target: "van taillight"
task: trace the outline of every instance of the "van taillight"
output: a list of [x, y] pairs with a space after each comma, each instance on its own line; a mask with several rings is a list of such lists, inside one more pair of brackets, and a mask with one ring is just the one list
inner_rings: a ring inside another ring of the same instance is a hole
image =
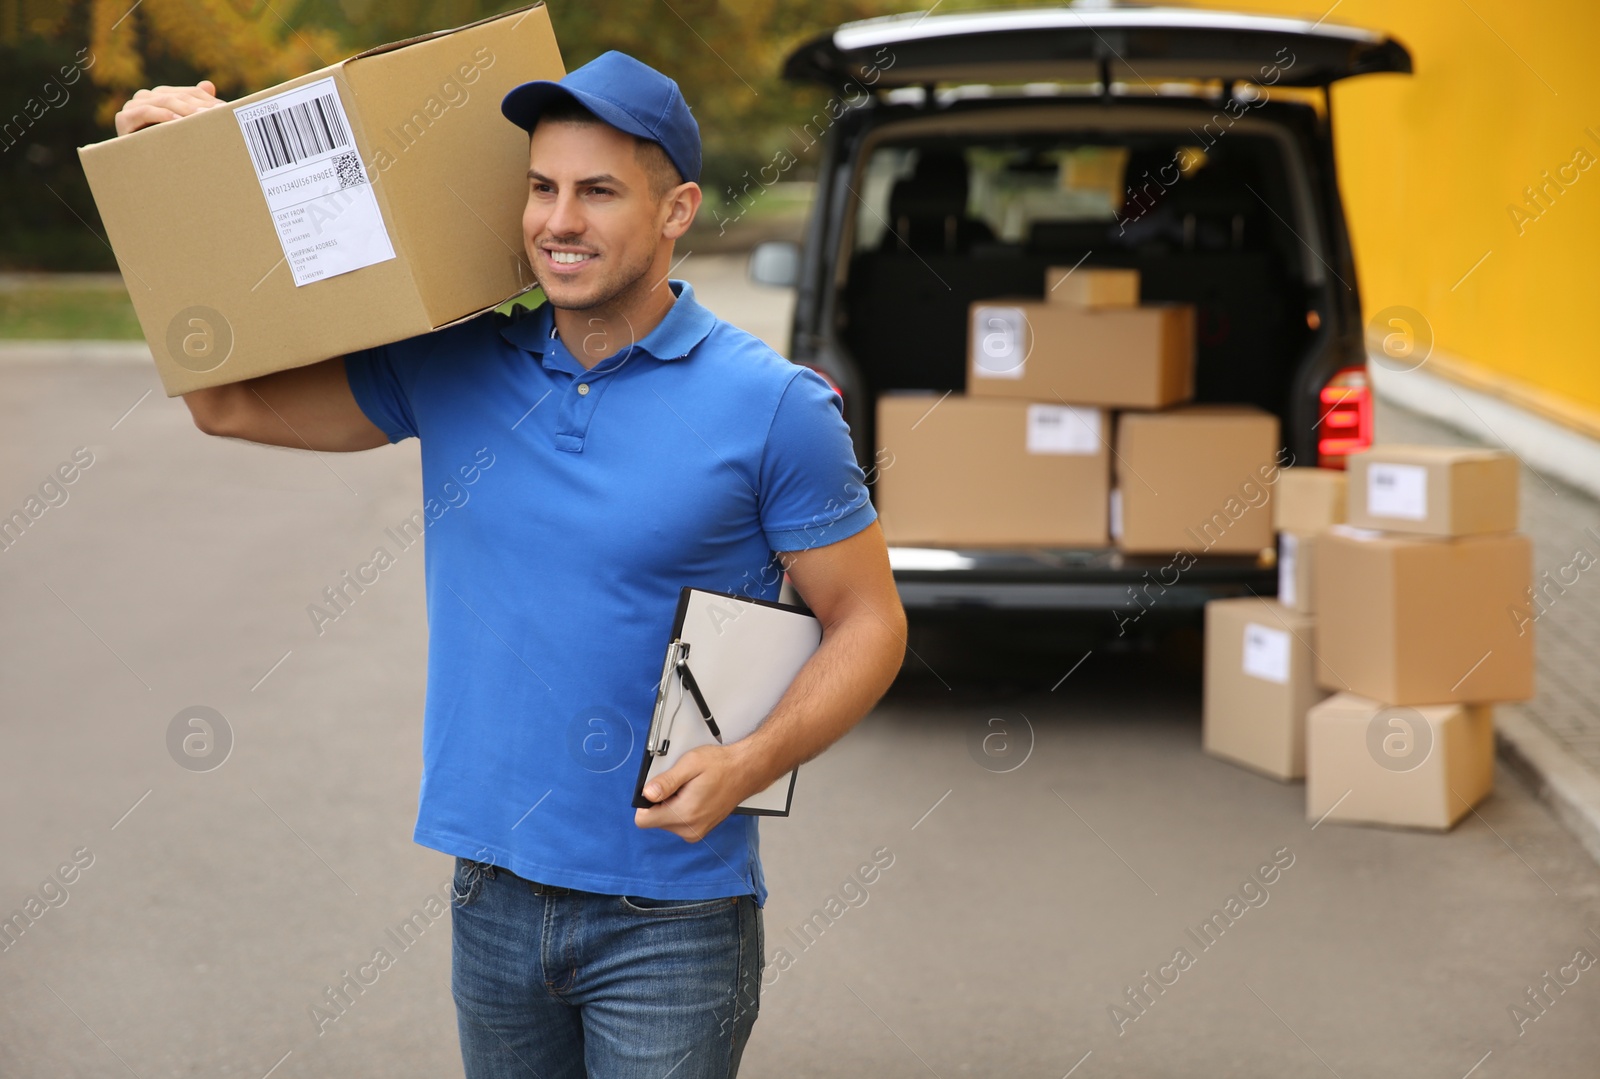
[[1320, 391], [1319, 421], [1317, 425], [1319, 465], [1323, 467], [1344, 468], [1348, 455], [1369, 448], [1373, 441], [1373, 404], [1366, 370], [1360, 366], [1339, 370]]
[[820, 367], [808, 364], [804, 365], [824, 379], [833, 391], [842, 398], [843, 394], [842, 390], [836, 382], [827, 371]]

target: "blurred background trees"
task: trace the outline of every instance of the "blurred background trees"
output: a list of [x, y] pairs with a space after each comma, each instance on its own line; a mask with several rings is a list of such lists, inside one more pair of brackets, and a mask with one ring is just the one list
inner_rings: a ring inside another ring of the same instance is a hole
[[[231, 99], [332, 63], [371, 46], [468, 22], [520, 6], [512, 0], [129, 0], [0, 0], [0, 269], [114, 270], [77, 157], [76, 147], [112, 136], [111, 118], [125, 99], [140, 87], [213, 79], [222, 97]], [[706, 162], [702, 185], [712, 197], [771, 159], [786, 139], [786, 126], [800, 122], [826, 100], [824, 90], [786, 85], [777, 74], [787, 52], [805, 38], [852, 19], [931, 6], [918, 0], [549, 0], [551, 18], [569, 70], [612, 47], [634, 55], [677, 78], [702, 127]], [[808, 178], [814, 163], [803, 159], [785, 179]], [[940, 12], [976, 5], [960, 0], [943, 0]]]

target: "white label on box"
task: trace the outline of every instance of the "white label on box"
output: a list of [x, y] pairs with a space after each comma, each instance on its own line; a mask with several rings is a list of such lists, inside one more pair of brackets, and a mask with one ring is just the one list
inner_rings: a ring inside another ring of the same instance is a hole
[[297, 287], [393, 259], [395, 254], [371, 184], [359, 154], [334, 80], [331, 76], [235, 110], [249, 155], [256, 172], [288, 266]]
[[1026, 440], [1026, 451], [1030, 454], [1091, 455], [1101, 450], [1099, 409], [1035, 403], [1028, 406]]
[[1112, 539], [1117, 540], [1121, 538], [1123, 530], [1122, 503], [1120, 488], [1115, 488], [1110, 491], [1109, 504], [1109, 531]]
[[1295, 586], [1296, 565], [1298, 556], [1298, 536], [1283, 531], [1280, 535], [1280, 547], [1278, 565], [1278, 601], [1288, 607], [1295, 607], [1297, 600]]
[[1025, 369], [1027, 333], [1027, 319], [1022, 309], [1006, 306], [977, 306], [972, 311], [972, 336], [973, 373], [976, 377], [1012, 379], [1022, 379]]
[[1244, 628], [1242, 668], [1245, 674], [1279, 684], [1285, 684], [1289, 681], [1290, 644], [1288, 632], [1255, 623], [1247, 623]]
[[1427, 516], [1427, 470], [1423, 466], [1373, 462], [1368, 466], [1367, 483], [1367, 510], [1370, 515], [1423, 521]]

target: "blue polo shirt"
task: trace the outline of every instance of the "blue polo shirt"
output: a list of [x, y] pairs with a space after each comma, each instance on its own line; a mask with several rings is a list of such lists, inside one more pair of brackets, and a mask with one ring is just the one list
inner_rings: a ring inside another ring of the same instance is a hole
[[360, 409], [393, 441], [421, 439], [429, 652], [417, 844], [502, 866], [532, 880], [590, 891], [677, 900], [767, 893], [758, 853], [757, 817], [734, 814], [692, 845], [665, 830], [637, 828], [631, 801], [680, 588], [689, 585], [772, 600], [782, 584], [775, 552], [814, 548], [846, 539], [875, 520], [837, 396], [822, 378], [703, 308], [686, 282], [672, 280], [675, 303], [651, 332], [587, 371], [558, 338], [548, 304], [512, 317], [492, 312], [449, 328], [345, 357], [349, 383]]

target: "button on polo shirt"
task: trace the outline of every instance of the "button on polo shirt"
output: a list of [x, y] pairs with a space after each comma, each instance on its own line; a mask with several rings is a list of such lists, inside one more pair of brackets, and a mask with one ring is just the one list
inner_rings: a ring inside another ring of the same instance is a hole
[[586, 368], [565, 346], [549, 319], [551, 323], [539, 345], [538, 357], [545, 370], [569, 376], [560, 392], [559, 416], [554, 443], [555, 448], [569, 452], [581, 452], [591, 419], [610, 381], [608, 375], [636, 356], [626, 351], [620, 356], [609, 357], [592, 368]]
[[500, 864], [531, 880], [592, 891], [670, 899], [752, 894], [766, 902], [755, 816], [731, 816], [693, 845], [664, 830], [636, 828], [631, 804], [663, 653], [683, 585], [774, 599], [782, 581], [774, 552], [816, 548], [852, 536], [875, 521], [836, 394], [816, 373], [791, 363], [698, 304], [688, 283], [672, 280], [675, 302], [655, 329], [586, 370], [556, 334], [548, 305], [512, 318], [493, 312], [460, 325], [345, 357], [349, 384], [361, 409], [393, 442], [416, 436], [421, 441], [423, 505], [410, 521], [385, 522], [378, 541], [395, 556], [424, 521], [429, 657], [417, 842], [446, 853]]

